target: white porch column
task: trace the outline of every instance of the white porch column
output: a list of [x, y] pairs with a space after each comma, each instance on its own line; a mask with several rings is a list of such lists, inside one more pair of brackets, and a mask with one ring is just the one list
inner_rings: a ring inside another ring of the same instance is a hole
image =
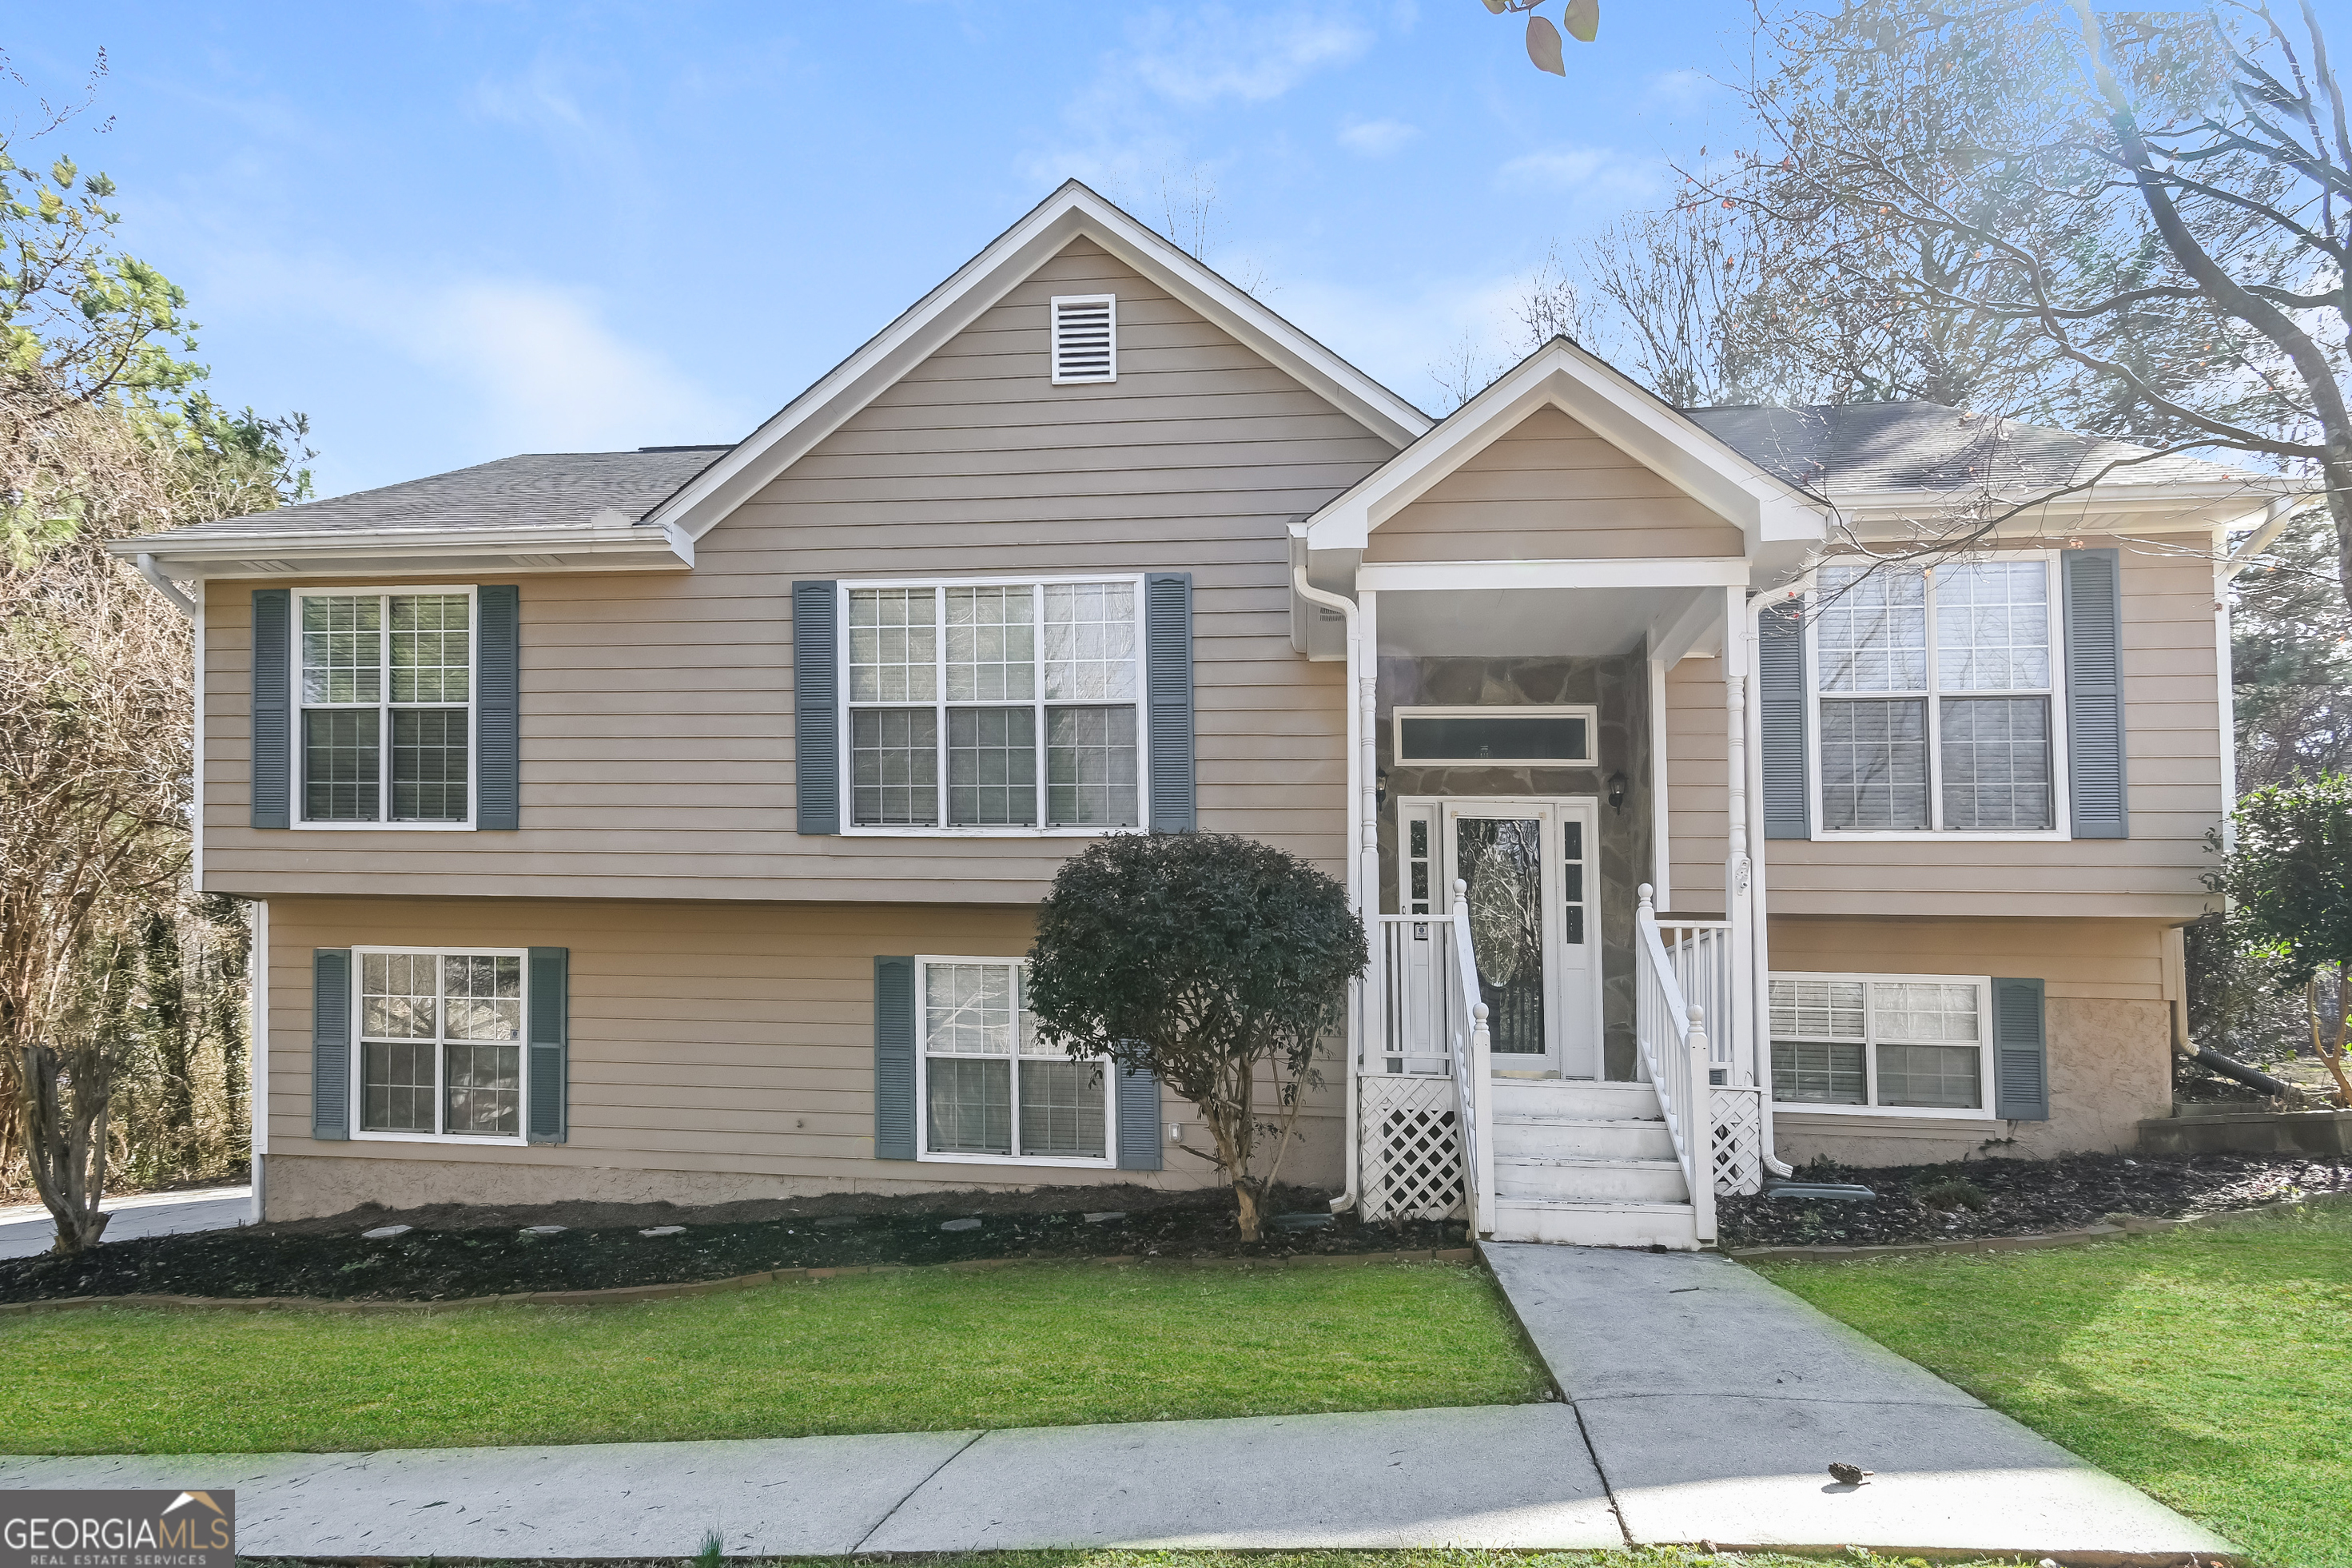
[[1749, 760], [1748, 755], [1749, 648], [1745, 589], [1734, 585], [1724, 589], [1724, 641], [1721, 661], [1726, 693], [1727, 822], [1725, 889], [1734, 967], [1730, 1020], [1706, 1020], [1713, 1038], [1729, 1040], [1733, 1072], [1727, 1076], [1736, 1083], [1741, 1067], [1753, 1075], [1759, 1059], [1755, 1041], [1752, 874], [1748, 837]]

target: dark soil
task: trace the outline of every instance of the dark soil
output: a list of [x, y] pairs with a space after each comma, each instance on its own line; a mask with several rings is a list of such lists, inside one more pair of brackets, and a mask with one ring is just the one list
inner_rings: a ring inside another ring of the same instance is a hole
[[[1346, 1214], [1321, 1229], [1270, 1230], [1258, 1243], [1243, 1243], [1227, 1193], [1171, 1194], [1124, 1186], [1017, 1194], [923, 1194], [919, 1199], [847, 1196], [679, 1209], [665, 1205], [562, 1205], [524, 1208], [445, 1207], [401, 1212], [370, 1208], [324, 1219], [102, 1244], [78, 1258], [42, 1257], [0, 1261], [0, 1301], [132, 1294], [420, 1300], [688, 1282], [788, 1268], [937, 1263], [1003, 1258], [1264, 1258], [1426, 1249], [1466, 1245], [1459, 1222], [1366, 1226]], [[1328, 1194], [1286, 1190], [1275, 1206], [1284, 1212], [1328, 1214]], [[414, 1227], [398, 1237], [367, 1240], [360, 1232], [399, 1223]], [[530, 1235], [524, 1226], [566, 1226], [561, 1235]], [[645, 1228], [684, 1225], [680, 1234], [647, 1237]], [[976, 1219], [979, 1224], [947, 1231], [943, 1225]]]
[[[2239, 1209], [2310, 1194], [2352, 1192], [2352, 1165], [2284, 1156], [2220, 1154], [2154, 1159], [2110, 1154], [2089, 1154], [2048, 1161], [1988, 1159], [1945, 1164], [1856, 1170], [1808, 1166], [1801, 1178], [1861, 1184], [1878, 1194], [1872, 1201], [1790, 1200], [1762, 1194], [1718, 1200], [1720, 1244], [1727, 1248], [1792, 1244], [1862, 1245], [2030, 1234], [2084, 1228], [2118, 1213], [2150, 1218], [2175, 1218]], [[1962, 1200], [1981, 1194], [1981, 1210]]]

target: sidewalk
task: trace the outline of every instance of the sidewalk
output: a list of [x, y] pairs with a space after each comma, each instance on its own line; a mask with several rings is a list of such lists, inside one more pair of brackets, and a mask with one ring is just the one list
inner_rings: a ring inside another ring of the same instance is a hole
[[[925, 1552], [1055, 1546], [1607, 1548], [1710, 1541], [1723, 1546], [1867, 1546], [1890, 1553], [1974, 1552], [2105, 1563], [2180, 1563], [2230, 1550], [2220, 1539], [1723, 1258], [1532, 1246], [1488, 1247], [1496, 1275], [1571, 1404], [946, 1433], [717, 1442], [215, 1458], [0, 1458], [0, 1487], [234, 1488], [244, 1555], [613, 1557], [690, 1554], [717, 1529], [731, 1555]], [[1878, 1472], [1860, 1488], [1830, 1480], [1832, 1459]]]
[[[251, 1189], [248, 1184], [140, 1194], [108, 1200], [101, 1206], [111, 1217], [100, 1243], [236, 1226], [251, 1217]], [[0, 1205], [0, 1258], [28, 1257], [50, 1250], [55, 1239], [55, 1222], [44, 1205]]]

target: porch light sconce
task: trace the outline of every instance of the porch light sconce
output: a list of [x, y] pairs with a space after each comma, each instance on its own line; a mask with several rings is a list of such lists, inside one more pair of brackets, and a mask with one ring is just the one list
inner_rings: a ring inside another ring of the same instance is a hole
[[1385, 770], [1376, 772], [1376, 805], [1384, 807], [1387, 803], [1389, 789], [1389, 776]]
[[1612, 810], [1622, 811], [1627, 790], [1627, 776], [1622, 770], [1612, 773], [1606, 781], [1606, 791], [1608, 803]]

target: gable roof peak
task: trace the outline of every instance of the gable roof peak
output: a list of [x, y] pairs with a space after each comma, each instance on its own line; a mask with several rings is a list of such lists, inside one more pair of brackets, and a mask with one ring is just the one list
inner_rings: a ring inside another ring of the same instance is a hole
[[648, 521], [677, 526], [692, 538], [702, 534], [1076, 239], [1090, 240], [1391, 445], [1403, 448], [1432, 427], [1428, 416], [1074, 176], [1070, 178], [950, 276], [665, 502]]

